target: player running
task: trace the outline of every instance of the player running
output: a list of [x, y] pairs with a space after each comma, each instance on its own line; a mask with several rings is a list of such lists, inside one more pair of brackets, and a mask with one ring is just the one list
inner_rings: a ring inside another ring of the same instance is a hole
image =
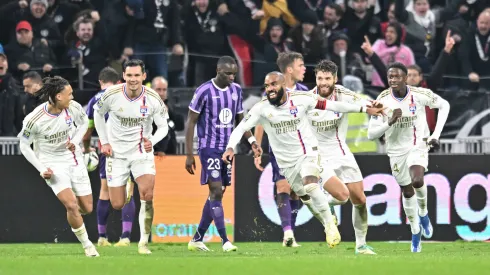
[[[107, 222], [109, 214], [109, 193], [107, 184], [105, 162], [106, 164], [106, 157], [104, 154], [100, 154], [99, 159], [99, 174], [101, 182], [100, 192], [96, 210], [97, 214], [98, 232], [99, 233], [98, 246], [111, 246], [106, 234]], [[88, 128], [83, 139], [84, 150], [86, 154], [91, 150], [90, 145], [91, 136], [94, 130], [94, 110], [93, 108], [96, 103], [104, 93], [106, 89], [120, 82], [120, 74], [111, 67], [105, 67], [99, 74], [99, 81], [102, 90], [93, 97], [89, 102], [87, 108], [87, 114], [89, 121]], [[127, 190], [128, 201], [122, 209], [121, 218], [122, 216], [122, 234], [119, 242], [114, 245], [117, 247], [124, 247], [130, 245], [130, 239], [135, 212], [135, 204], [132, 196], [133, 186], [133, 182], [129, 178], [127, 186], [130, 190]], [[108, 116], [106, 113], [105, 119], [107, 120]]]
[[[288, 247], [299, 247], [294, 238], [294, 232], [296, 220], [300, 205], [298, 196], [291, 191], [290, 186], [284, 176], [280, 174], [278, 165], [270, 146], [269, 147], [269, 156], [273, 174], [273, 181], [276, 185], [277, 194], [276, 201], [281, 222], [284, 234], [283, 241], [283, 246]], [[308, 91], [307, 87], [299, 82], [303, 80], [306, 69], [304, 63], [303, 56], [299, 53], [293, 52], [280, 53], [277, 60], [277, 64], [281, 72], [284, 76], [286, 84], [286, 91]], [[264, 131], [262, 125], [256, 125], [254, 133], [258, 144], [262, 144], [263, 133]], [[258, 170], [263, 171], [261, 165], [261, 157], [258, 157], [253, 159]]]
[[[92, 212], [93, 205], [91, 185], [86, 166], [84, 164], [80, 143], [88, 125], [88, 120], [80, 104], [73, 100], [73, 91], [68, 81], [60, 77], [56, 77], [43, 79], [43, 86], [37, 93], [44, 102], [27, 115], [23, 122], [23, 127], [18, 136], [20, 140], [20, 150], [27, 160], [39, 171], [41, 176], [51, 188], [60, 201], [65, 206], [67, 213], [67, 219], [73, 231], [85, 250], [85, 255], [91, 257], [100, 256], [95, 247], [89, 239], [81, 214], [85, 215]], [[34, 142], [34, 150], [29, 146]]]
[[[109, 189], [109, 198], [114, 209], [119, 210], [123, 208], [126, 200], [126, 185], [131, 173], [134, 177], [139, 189], [141, 204], [139, 215], [139, 221], [141, 237], [138, 246], [138, 253], [143, 254], [151, 254], [148, 244], [153, 218], [153, 193], [155, 181], [155, 167], [153, 151], [153, 145], [165, 137], [168, 132], [168, 127], [166, 117], [166, 106], [156, 92], [149, 88], [141, 85], [146, 78], [145, 65], [141, 60], [134, 59], [128, 61], [124, 64], [123, 77], [126, 83], [112, 86], [107, 89], [94, 107], [94, 121], [101, 145], [101, 152], [107, 156], [106, 163], [107, 182]], [[153, 121], [158, 129], [151, 137]], [[109, 112], [107, 124], [104, 117]]]
[[[329, 194], [329, 205], [340, 205], [345, 204], [350, 197], [353, 206], [352, 217], [352, 223], [354, 228], [356, 239], [355, 254], [376, 254], [371, 247], [366, 244], [366, 238], [368, 227], [366, 201], [363, 185], [363, 176], [354, 157], [346, 143], [346, 139], [348, 127], [348, 115], [331, 111], [313, 110], [309, 112], [309, 119], [313, 132], [319, 143], [319, 150], [322, 160], [322, 167], [329, 169], [324, 169], [320, 176], [324, 184], [324, 188]], [[315, 69], [316, 81], [317, 86], [311, 92], [317, 94], [321, 97], [333, 101], [350, 103], [360, 106], [369, 106], [373, 103], [362, 99], [355, 93], [340, 85], [336, 85], [338, 68], [334, 62], [326, 60], [322, 60], [317, 65]], [[330, 174], [333, 169], [334, 174]]]
[[[386, 138], [387, 153], [390, 159], [390, 164], [393, 175], [402, 189], [403, 197], [402, 202], [405, 213], [410, 223], [412, 235], [411, 252], [421, 252], [421, 234], [426, 238], [432, 238], [433, 230], [428, 214], [427, 205], [427, 188], [424, 182], [424, 174], [427, 170], [428, 162], [428, 150], [432, 147], [439, 149], [439, 138], [449, 113], [450, 107], [448, 102], [428, 89], [406, 85], [407, 79], [407, 68], [402, 64], [397, 62], [388, 66], [388, 81], [391, 89], [383, 91], [376, 99], [387, 108], [388, 118], [381, 118], [375, 117], [371, 118], [368, 130], [368, 137], [375, 140], [385, 134]], [[427, 125], [425, 108], [426, 106], [439, 109], [435, 130], [431, 136]]]
[[313, 134], [307, 116], [308, 111], [316, 109], [323, 110], [331, 110], [337, 112], [366, 112], [372, 115], [377, 115], [382, 112], [382, 108], [361, 107], [348, 103], [325, 100], [316, 95], [308, 93], [285, 92], [285, 78], [280, 72], [272, 72], [265, 77], [265, 85], [267, 98], [256, 104], [249, 112], [245, 118], [232, 133], [223, 160], [231, 159], [234, 154], [234, 148], [239, 142], [244, 132], [260, 123], [268, 135], [271, 147], [275, 154], [278, 165], [281, 170], [281, 174], [285, 176], [292, 189], [315, 216], [325, 226], [326, 240], [329, 247], [334, 247], [340, 243], [340, 235], [332, 217], [327, 198], [318, 185], [320, 170], [320, 159], [317, 140]]
[[[205, 233], [213, 220], [222, 240], [222, 248], [224, 252], [236, 251], [237, 247], [228, 240], [226, 232], [222, 202], [222, 198], [227, 186], [231, 185], [231, 165], [226, 165], [220, 160], [231, 134], [235, 119], [239, 121], [243, 118], [242, 95], [242, 89], [238, 84], [233, 83], [237, 70], [237, 64], [231, 56], [223, 56], [217, 62], [217, 76], [198, 87], [189, 106], [186, 137], [186, 143], [187, 157], [185, 167], [190, 174], [194, 175], [195, 163], [193, 152], [193, 145], [194, 129], [197, 123], [198, 139], [198, 152], [202, 167], [201, 176], [201, 185], [208, 185], [209, 191], [209, 196], [203, 208], [201, 219], [197, 230], [193, 238], [188, 245], [188, 249], [192, 251], [210, 251], [203, 242]], [[246, 135], [256, 155], [260, 155], [262, 151], [249, 131]]]

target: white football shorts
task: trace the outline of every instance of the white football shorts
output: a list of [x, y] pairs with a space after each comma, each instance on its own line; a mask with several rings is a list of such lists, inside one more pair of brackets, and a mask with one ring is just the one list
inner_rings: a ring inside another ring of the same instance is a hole
[[135, 155], [128, 159], [107, 157], [106, 162], [106, 172], [107, 182], [109, 187], [118, 187], [126, 185], [131, 172], [135, 180], [136, 179], [141, 176], [146, 174], [155, 175], [156, 173], [155, 166], [154, 157], [153, 153], [148, 153], [139, 155], [141, 156]]
[[410, 184], [411, 180], [409, 168], [412, 166], [417, 165], [424, 167], [424, 168], [427, 173], [428, 161], [428, 151], [423, 149], [413, 149], [406, 154], [399, 156], [390, 156], [390, 164], [393, 175], [400, 186], [406, 186]]
[[290, 185], [292, 190], [300, 197], [306, 195], [306, 193], [304, 189], [303, 178], [307, 176], [311, 176], [320, 177], [320, 158], [318, 155], [314, 156], [307, 156], [305, 155], [298, 159], [298, 160], [294, 166], [281, 169], [280, 172], [287, 180]]
[[[329, 158], [328, 160], [324, 157], [322, 157], [322, 168], [328, 173], [329, 173], [328, 169], [333, 170], [334, 174], [345, 184], [360, 182], [363, 180], [363, 177], [359, 167], [355, 159], [353, 154], [349, 154], [340, 156], [333, 158]], [[328, 180], [327, 176], [329, 176], [327, 173], [325, 176], [321, 176], [323, 180]]]
[[53, 172], [51, 179], [45, 181], [51, 188], [56, 195], [65, 189], [71, 188], [76, 196], [84, 196], [92, 194], [91, 184], [87, 169], [84, 163], [82, 155], [75, 157], [78, 164], [72, 163], [68, 164], [64, 163], [55, 163], [47, 164], [46, 167], [49, 167]]

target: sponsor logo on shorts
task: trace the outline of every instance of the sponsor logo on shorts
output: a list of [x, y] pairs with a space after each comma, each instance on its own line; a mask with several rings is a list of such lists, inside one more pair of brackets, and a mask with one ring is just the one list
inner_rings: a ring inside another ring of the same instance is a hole
[[218, 178], [220, 173], [218, 172], [220, 171], [214, 170], [211, 172], [211, 176], [214, 178]]

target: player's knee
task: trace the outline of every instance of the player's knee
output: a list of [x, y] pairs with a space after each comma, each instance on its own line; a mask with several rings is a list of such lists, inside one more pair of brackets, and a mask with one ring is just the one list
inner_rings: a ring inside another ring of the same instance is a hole
[[280, 180], [282, 181], [278, 181], [276, 184], [277, 193], [288, 193], [288, 195], [291, 191], [291, 189], [288, 182], [284, 180]]
[[358, 205], [362, 205], [366, 204], [366, 197], [363, 191], [362, 194], [353, 198], [353, 196], [351, 196], [351, 200], [353, 204]]
[[402, 189], [403, 196], [406, 198], [412, 198], [410, 197], [414, 196], [415, 192], [412, 186], [413, 185], [406, 185], [408, 186], [403, 186]]
[[68, 213], [75, 214], [75, 215], [79, 213], [79, 208], [78, 204], [76, 200], [72, 201], [70, 201], [65, 203], [64, 205]]
[[121, 210], [124, 206], [124, 201], [111, 201], [111, 204], [114, 210]]
[[92, 213], [93, 209], [93, 206], [91, 205], [86, 205], [82, 207], [80, 207], [79, 211], [81, 215], [87, 215], [91, 213]]
[[343, 189], [341, 189], [334, 197], [338, 200], [345, 203], [349, 200], [349, 196], [350, 196], [349, 192], [347, 188]]
[[146, 201], [152, 201], [153, 199], [153, 192], [151, 191], [147, 191], [149, 192], [145, 192], [141, 194], [140, 195], [140, 199]]
[[222, 199], [223, 193], [222, 183], [220, 182], [210, 182], [208, 183], [209, 189], [209, 193], [211, 201], [212, 200], [218, 200], [218, 201]]
[[414, 178], [413, 178], [412, 182], [412, 186], [415, 188], [421, 188], [424, 184], [423, 178], [421, 177], [416, 177]]

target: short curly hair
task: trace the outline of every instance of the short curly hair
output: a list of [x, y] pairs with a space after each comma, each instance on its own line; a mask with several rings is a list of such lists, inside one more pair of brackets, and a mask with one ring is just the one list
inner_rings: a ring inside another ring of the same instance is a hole
[[407, 67], [403, 64], [399, 62], [395, 62], [391, 64], [387, 67], [387, 70], [394, 69], [399, 69], [403, 72], [404, 72], [405, 75], [409, 74], [408, 73]]
[[338, 70], [338, 66], [333, 62], [329, 60], [323, 59], [325, 60], [322, 60], [316, 65], [314, 70], [316, 75], [319, 72], [329, 72], [334, 76], [337, 74]]

